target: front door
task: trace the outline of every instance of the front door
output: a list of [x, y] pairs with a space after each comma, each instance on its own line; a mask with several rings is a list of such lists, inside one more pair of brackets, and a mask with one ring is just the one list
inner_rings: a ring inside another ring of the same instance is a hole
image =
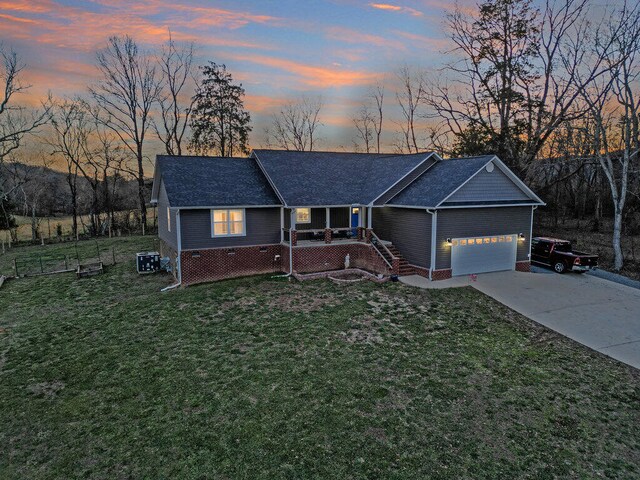
[[357, 235], [357, 228], [359, 225], [359, 207], [352, 207], [351, 210], [351, 223], [352, 233], [354, 236]]

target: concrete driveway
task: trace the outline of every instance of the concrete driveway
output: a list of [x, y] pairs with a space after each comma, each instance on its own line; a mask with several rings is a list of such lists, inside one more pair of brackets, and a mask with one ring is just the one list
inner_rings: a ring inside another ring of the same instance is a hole
[[[525, 273], [511, 271], [481, 274], [474, 281], [467, 277], [457, 277], [447, 281], [450, 287], [470, 285], [523, 315], [587, 346], [627, 364], [640, 368], [640, 290], [592, 276], [567, 273], [563, 275], [544, 273]], [[441, 282], [427, 282], [433, 284]]]

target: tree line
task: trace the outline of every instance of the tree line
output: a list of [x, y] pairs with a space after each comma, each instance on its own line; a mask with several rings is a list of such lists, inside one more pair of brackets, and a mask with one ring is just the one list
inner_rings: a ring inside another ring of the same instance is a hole
[[[639, 210], [640, 103], [640, 6], [634, 2], [603, 8], [588, 0], [560, 0], [537, 7], [531, 0], [485, 0], [473, 12], [456, 7], [446, 15], [445, 28], [453, 48], [444, 54], [448, 64], [435, 71], [423, 71], [414, 66], [403, 67], [390, 79], [373, 84], [350, 118], [353, 128], [353, 147], [356, 151], [413, 153], [432, 149], [444, 156], [498, 155], [548, 201], [548, 210], [557, 215], [591, 216], [596, 230], [603, 215], [612, 216], [616, 270], [623, 266], [621, 239], [630, 212]], [[82, 98], [46, 99], [38, 111], [15, 107], [14, 96], [29, 87], [19, 82], [23, 66], [13, 51], [3, 48], [5, 97], [0, 103], [0, 163], [13, 156], [27, 135], [48, 125], [47, 151], [65, 160], [69, 195], [74, 198], [78, 178], [90, 189], [91, 231], [100, 232], [102, 222], [113, 223], [113, 197], [122, 178], [133, 179], [137, 185], [137, 200], [141, 223], [146, 225], [149, 141], [159, 142], [166, 154], [245, 155], [249, 149], [251, 117], [244, 105], [245, 91], [225, 66], [212, 62], [196, 67], [193, 44], [179, 45], [171, 39], [156, 51], [143, 51], [132, 37], [111, 37], [95, 57], [99, 78]], [[322, 98], [304, 97], [280, 107], [264, 132], [263, 146], [293, 150], [315, 150], [321, 142], [323, 103]], [[11, 199], [12, 190], [0, 186], [2, 203]], [[78, 207], [71, 201], [71, 209], [76, 215]], [[597, 7], [597, 21], [592, 18]]]

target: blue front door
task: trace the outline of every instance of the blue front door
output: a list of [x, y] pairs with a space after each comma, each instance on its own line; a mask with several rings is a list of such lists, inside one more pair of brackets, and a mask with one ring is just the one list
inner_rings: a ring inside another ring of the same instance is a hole
[[354, 236], [357, 235], [357, 230], [356, 230], [359, 224], [359, 208], [357, 207], [352, 207], [351, 210], [351, 221], [352, 233]]

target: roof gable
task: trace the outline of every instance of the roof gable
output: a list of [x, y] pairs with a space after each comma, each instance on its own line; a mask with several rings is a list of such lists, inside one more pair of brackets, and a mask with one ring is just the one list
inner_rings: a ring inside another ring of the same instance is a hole
[[314, 206], [368, 204], [390, 188], [431, 156], [430, 152], [410, 155], [347, 153], [339, 152], [301, 152], [258, 149], [253, 151], [253, 155], [287, 206]]
[[249, 158], [182, 156], [172, 156], [158, 155], [156, 162], [156, 173], [154, 183], [154, 192], [157, 191], [161, 178], [165, 188], [171, 207], [253, 206], [280, 205], [280, 201], [253, 159]]
[[458, 189], [443, 201], [442, 205], [477, 203], [491, 201], [495, 202], [514, 201], [527, 201], [532, 199], [499, 168], [493, 162], [489, 162], [485, 166]]

